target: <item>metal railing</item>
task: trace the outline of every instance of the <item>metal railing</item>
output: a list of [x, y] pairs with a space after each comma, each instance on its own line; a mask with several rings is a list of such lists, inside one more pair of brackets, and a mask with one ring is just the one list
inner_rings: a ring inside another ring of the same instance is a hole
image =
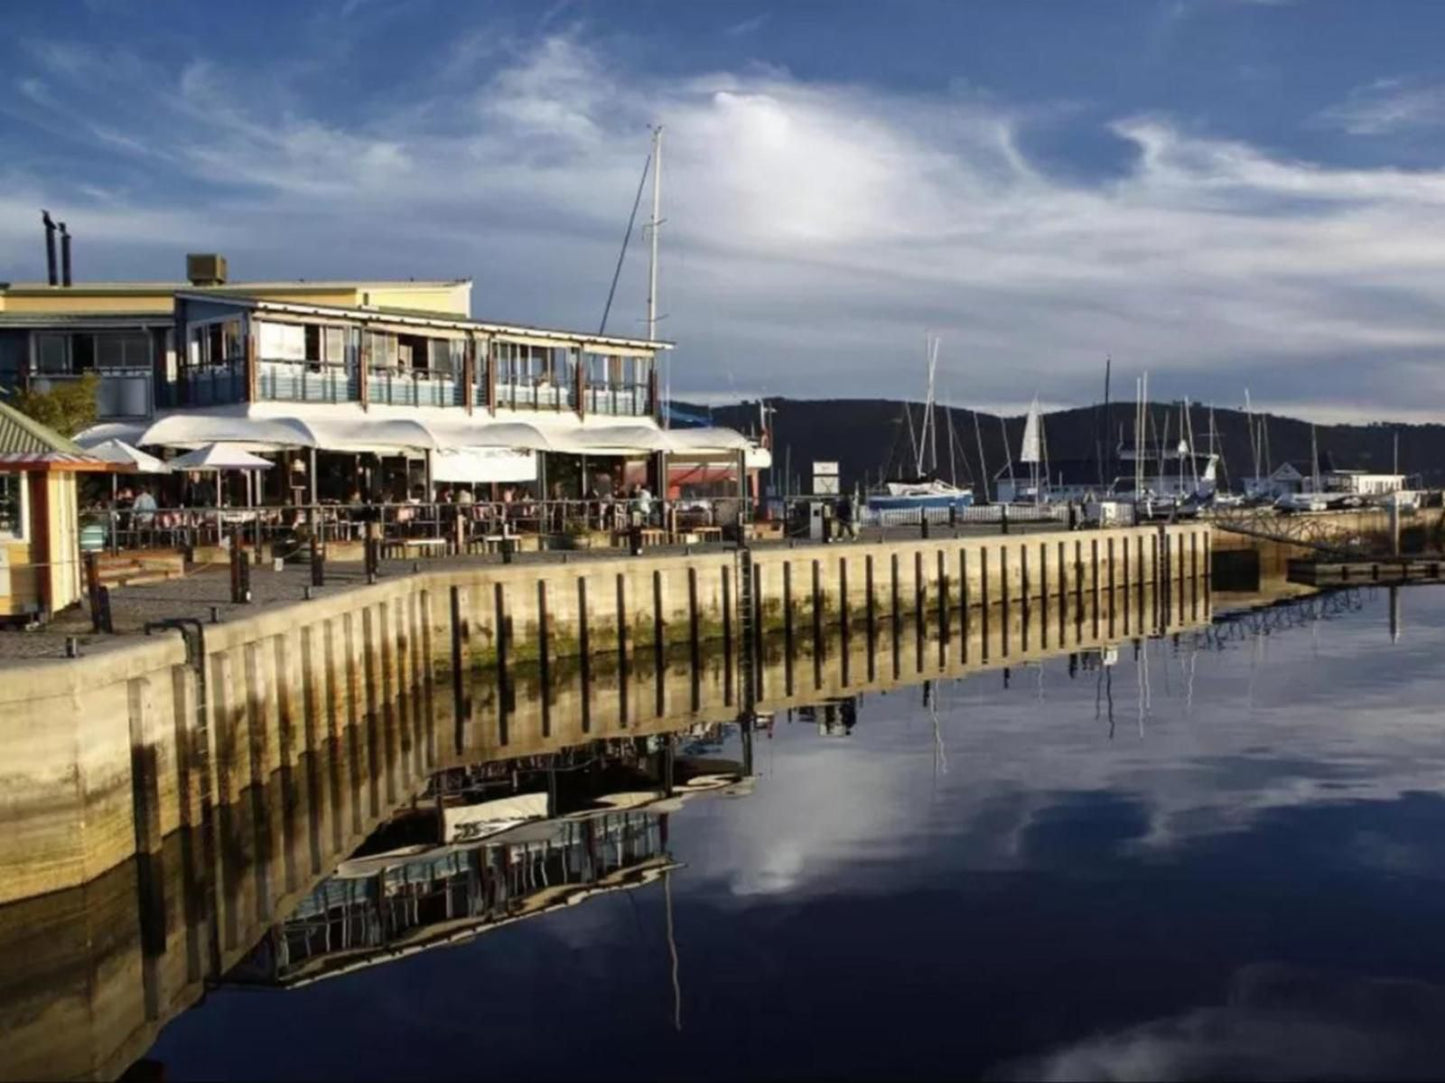
[[461, 381], [449, 375], [437, 375], [409, 370], [372, 368], [367, 374], [367, 396], [370, 403], [409, 406], [463, 406], [465, 388]]
[[737, 498], [676, 501], [610, 499], [539, 501], [526, 498], [509, 501], [270, 505], [253, 507], [113, 508], [90, 510], [82, 514], [82, 548], [112, 552], [164, 549], [188, 552], [200, 547], [227, 545], [238, 535], [247, 546], [271, 546], [275, 555], [301, 554], [314, 536], [323, 544], [377, 539], [385, 550], [414, 556], [499, 549], [502, 540], [545, 535], [548, 547], [675, 544], [737, 541], [738, 520], [751, 521], [752, 505]]
[[312, 361], [298, 361], [263, 358], [260, 362], [258, 375], [260, 396], [263, 400], [275, 401], [336, 403], [359, 401], [359, 380], [353, 368], [343, 363]]

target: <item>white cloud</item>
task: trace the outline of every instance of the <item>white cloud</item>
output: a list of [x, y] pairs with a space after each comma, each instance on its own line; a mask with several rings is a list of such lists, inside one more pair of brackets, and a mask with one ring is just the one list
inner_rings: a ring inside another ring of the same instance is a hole
[[[318, 82], [198, 59], [178, 74], [72, 45], [35, 48], [32, 68], [13, 77], [35, 92], [5, 107], [14, 121], [70, 134], [81, 150], [117, 161], [102, 203], [51, 171], [19, 176], [19, 190], [62, 207], [77, 229], [79, 269], [170, 276], [199, 221], [208, 237], [228, 235], [233, 267], [242, 275], [472, 275], [479, 313], [586, 328], [596, 322], [654, 121], [665, 123], [662, 301], [666, 332], [681, 342], [673, 370], [676, 391], [717, 396], [736, 386], [790, 394], [919, 394], [923, 329], [943, 333], [945, 381], [963, 404], [1094, 398], [1105, 353], [1122, 369], [1149, 367], [1161, 392], [1232, 403], [1247, 380], [1257, 398], [1313, 403], [1317, 411], [1380, 415], [1411, 411], [1445, 388], [1445, 368], [1435, 369], [1445, 297], [1445, 172], [1338, 168], [1281, 158], [1244, 143], [1198, 135], [1161, 116], [1120, 117], [1110, 131], [1136, 158], [1115, 178], [1091, 185], [1052, 178], [1019, 148], [1034, 114], [974, 93], [904, 94], [753, 70], [661, 79], [631, 71], [617, 54], [569, 33], [528, 41], [467, 39], [438, 61], [435, 84], [392, 94], [383, 108], [348, 112], [301, 91]], [[18, 278], [39, 263], [34, 216], [0, 212], [0, 277]], [[645, 291], [638, 243], [614, 309], [613, 331], [637, 330]], [[132, 247], [116, 223], [130, 213], [148, 223], [146, 248]]]
[[1352, 92], [1345, 101], [1327, 109], [1320, 116], [1321, 121], [1355, 135], [1378, 136], [1445, 126], [1445, 86], [1434, 84], [1419, 84], [1396, 78], [1378, 80]]

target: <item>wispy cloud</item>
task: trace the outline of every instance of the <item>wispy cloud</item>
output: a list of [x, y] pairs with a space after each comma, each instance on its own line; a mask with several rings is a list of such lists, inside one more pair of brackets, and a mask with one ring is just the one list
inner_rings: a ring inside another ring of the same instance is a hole
[[1343, 101], [1323, 111], [1319, 118], [1321, 122], [1355, 135], [1376, 136], [1441, 127], [1445, 122], [1445, 84], [1413, 82], [1397, 78], [1378, 80], [1355, 90]]
[[[1234, 399], [1246, 380], [1259, 396], [1375, 415], [1411, 410], [1445, 387], [1440, 326], [1445, 315], [1445, 172], [1336, 168], [1279, 157], [1246, 143], [1198, 135], [1165, 116], [1121, 117], [1108, 130], [1134, 152], [1132, 163], [1102, 185], [1059, 181], [1020, 150], [1034, 113], [969, 92], [899, 93], [760, 70], [663, 77], [633, 70], [606, 46], [573, 31], [527, 40], [459, 39], [452, 55], [438, 55], [433, 82], [408, 85], [374, 108], [349, 112], [307, 93], [327, 72], [294, 76], [199, 56], [178, 75], [132, 56], [77, 44], [39, 49], [13, 78], [44, 89], [1, 106], [16, 126], [70, 133], [75, 157], [69, 169], [15, 169], [0, 209], [0, 277], [19, 278], [35, 263], [34, 225], [19, 206], [61, 205], [86, 241], [82, 268], [165, 277], [195, 234], [232, 235], [232, 264], [241, 274], [475, 276], [479, 309], [490, 315], [587, 327], [596, 323], [646, 150], [648, 123], [665, 123], [662, 305], [678, 350], [673, 385], [680, 393], [717, 394], [739, 386], [788, 393], [906, 393], [923, 327], [942, 332], [948, 380], [966, 403], [1093, 397], [1103, 356], [1156, 372], [1156, 386], [1199, 399]], [[635, 329], [645, 293], [640, 263], [631, 263], [614, 310], [615, 330]], [[101, 203], [82, 189], [100, 174], [109, 199]], [[1409, 367], [1409, 386], [1386, 375]]]
[[771, 20], [773, 14], [769, 11], [765, 11], [756, 15], [732, 24], [725, 28], [723, 32], [726, 36], [735, 38], [751, 34], [760, 29]]

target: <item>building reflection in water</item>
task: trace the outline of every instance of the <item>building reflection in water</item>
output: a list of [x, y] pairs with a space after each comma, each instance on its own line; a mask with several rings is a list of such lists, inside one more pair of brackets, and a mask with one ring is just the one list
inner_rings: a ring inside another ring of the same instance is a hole
[[[253, 952], [227, 976], [234, 983], [295, 986], [463, 940], [502, 924], [537, 915], [605, 893], [632, 889], [655, 881], [678, 866], [668, 852], [669, 814], [700, 793], [738, 796], [748, 792], [750, 779], [743, 762], [696, 754], [702, 747], [723, 745], [723, 726], [693, 732], [594, 742], [558, 753], [456, 768], [433, 775], [422, 792], [298, 905], [293, 914], [269, 928]], [[740, 724], [742, 746], [751, 747], [752, 727]]]
[[[755, 738], [791, 712], [831, 740], [856, 732], [864, 694], [920, 687], [930, 697], [940, 682], [1022, 668], [1068, 656], [1071, 672], [1088, 671], [1122, 643], [1205, 628], [1211, 616], [1207, 584], [1201, 581], [1167, 602], [1144, 590], [953, 614], [948, 621], [872, 621], [768, 640], [758, 650], [755, 696], [740, 693], [742, 666], [726, 655], [670, 656], [659, 650], [552, 665], [545, 682], [537, 672], [469, 670], [458, 677], [459, 700], [441, 695], [409, 755], [388, 714], [342, 719], [337, 733], [201, 820], [167, 838], [161, 851], [123, 865], [82, 888], [0, 909], [0, 1077], [113, 1077], [148, 1049], [166, 1022], [198, 1001], [215, 981], [295, 986], [459, 940], [594, 896], [660, 881], [670, 893], [669, 817], [687, 800], [749, 793]], [[935, 753], [939, 771], [947, 767], [941, 739]]]

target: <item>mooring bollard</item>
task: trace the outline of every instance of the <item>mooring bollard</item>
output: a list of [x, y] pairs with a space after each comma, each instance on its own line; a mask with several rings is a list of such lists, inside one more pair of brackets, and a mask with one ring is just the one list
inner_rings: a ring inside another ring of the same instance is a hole
[[325, 582], [325, 550], [314, 533], [310, 540], [310, 554], [311, 586], [316, 587], [323, 587]]
[[242, 528], [238, 523], [233, 530], [231, 541], [230, 563], [231, 581], [231, 600], [233, 604], [245, 604], [251, 601], [250, 568], [242, 543]]
[[113, 630], [108, 628], [102, 614], [101, 595], [101, 588], [98, 563], [99, 554], [92, 551], [84, 554], [85, 569], [88, 599], [91, 611], [93, 632], [108, 632]]

